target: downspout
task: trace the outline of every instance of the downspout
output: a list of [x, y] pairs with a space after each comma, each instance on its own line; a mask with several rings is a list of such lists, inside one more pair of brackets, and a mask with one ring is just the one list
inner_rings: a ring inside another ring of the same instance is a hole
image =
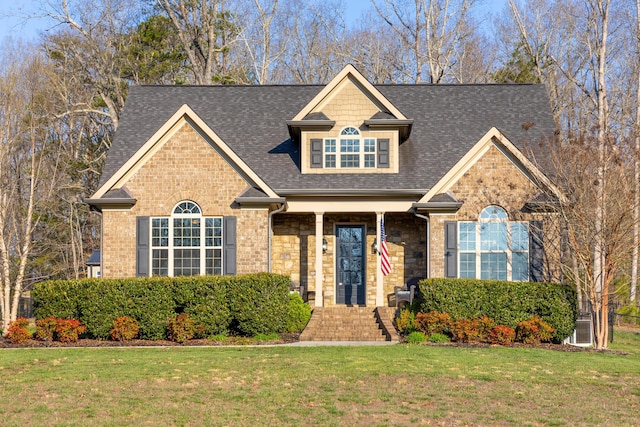
[[272, 217], [276, 214], [282, 212], [286, 206], [286, 201], [277, 209], [269, 212], [268, 217], [268, 272], [271, 273], [272, 271]]
[[430, 222], [430, 218], [417, 212], [417, 208], [413, 208], [413, 213], [415, 217], [420, 218], [426, 221], [426, 271], [425, 278], [429, 278], [430, 276]]
[[100, 217], [100, 262], [99, 266], [100, 272], [100, 278], [104, 277], [103, 276], [103, 258], [104, 254], [103, 249], [103, 216], [102, 211], [92, 206], [90, 206], [90, 212], [92, 212], [96, 214]]

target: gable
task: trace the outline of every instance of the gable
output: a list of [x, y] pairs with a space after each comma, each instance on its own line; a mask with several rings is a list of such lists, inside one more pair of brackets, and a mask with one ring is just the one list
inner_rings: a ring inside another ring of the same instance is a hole
[[[356, 85], [361, 93], [366, 95], [378, 108], [378, 110], [388, 112], [397, 119], [406, 119], [405, 115], [359, 72], [353, 65], [349, 64], [337, 75], [310, 101], [297, 114], [292, 121], [301, 121], [310, 114], [314, 112], [322, 111], [323, 107], [332, 100], [335, 95], [341, 92], [345, 86]], [[351, 100], [347, 100], [347, 103], [341, 107], [349, 107]]]
[[164, 142], [154, 147], [137, 167], [122, 177], [116, 186], [125, 186], [138, 200], [135, 208], [136, 212], [144, 212], [150, 215], [168, 215], [178, 201], [189, 200], [196, 202], [206, 214], [232, 214], [230, 206], [235, 198], [247, 189], [251, 185], [246, 176], [229, 162], [221, 151], [209, 143], [192, 123], [183, 119], [177, 125], [177, 130]]
[[365, 90], [352, 76], [348, 76], [319, 104], [313, 109], [311, 114], [316, 113], [322, 113], [335, 122], [335, 128], [341, 129], [346, 126], [353, 125], [359, 126], [365, 121], [384, 109], [382, 103]]
[[[170, 141], [177, 135], [180, 130], [187, 126], [200, 135], [202, 142], [206, 142], [208, 149], [213, 149], [249, 186], [256, 187], [270, 198], [278, 197], [274, 191], [213, 131], [203, 121], [190, 107], [185, 104], [179, 108], [171, 118], [167, 121], [103, 184], [88, 202], [99, 206], [98, 200], [110, 191], [121, 188], [151, 159]], [[179, 158], [184, 155], [186, 163], [201, 162], [201, 157], [189, 158], [182, 153], [174, 155]], [[174, 153], [181, 153], [177, 149]], [[166, 172], [159, 175], [165, 176]]]
[[[537, 167], [523, 155], [517, 147], [513, 144], [499, 131], [494, 127], [485, 134], [422, 198], [418, 203], [423, 204], [427, 203], [438, 195], [450, 192], [461, 180], [467, 178], [471, 174], [476, 177], [475, 192], [483, 188], [488, 188], [482, 179], [489, 178], [495, 183], [500, 182], [503, 188], [509, 187], [509, 179], [516, 179], [521, 182], [520, 187], [527, 185], [539, 190], [550, 190], [560, 196], [559, 191]], [[522, 204], [532, 197], [536, 193], [523, 196]], [[498, 198], [493, 202], [499, 204]], [[487, 158], [492, 158], [488, 162]]]

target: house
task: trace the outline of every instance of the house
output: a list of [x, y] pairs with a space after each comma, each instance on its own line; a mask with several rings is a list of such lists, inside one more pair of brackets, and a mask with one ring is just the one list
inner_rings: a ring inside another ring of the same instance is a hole
[[[555, 129], [545, 89], [539, 85], [372, 85], [350, 64], [326, 85], [232, 86], [132, 86], [96, 193], [87, 201], [102, 217], [101, 273], [104, 278], [159, 275], [236, 274], [268, 271], [289, 275], [294, 283], [307, 290], [315, 306], [352, 305], [379, 307], [392, 305], [394, 288], [415, 277], [470, 277], [533, 281], [547, 279], [554, 269], [546, 263], [554, 246], [549, 224], [552, 218], [540, 202], [552, 185], [527, 153], [545, 139], [553, 138]], [[382, 226], [392, 270], [385, 276], [381, 270]]]

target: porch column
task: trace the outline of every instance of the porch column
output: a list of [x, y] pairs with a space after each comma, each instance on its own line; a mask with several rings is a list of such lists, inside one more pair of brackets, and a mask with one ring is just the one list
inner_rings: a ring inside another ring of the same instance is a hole
[[376, 262], [376, 306], [380, 307], [384, 306], [383, 279], [383, 275], [381, 269], [381, 254], [380, 250], [381, 240], [381, 223], [384, 217], [384, 212], [376, 212], [376, 243], [377, 247]]
[[323, 252], [322, 248], [323, 232], [323, 216], [324, 212], [316, 212], [315, 215], [316, 220], [315, 221], [315, 306], [323, 306]]

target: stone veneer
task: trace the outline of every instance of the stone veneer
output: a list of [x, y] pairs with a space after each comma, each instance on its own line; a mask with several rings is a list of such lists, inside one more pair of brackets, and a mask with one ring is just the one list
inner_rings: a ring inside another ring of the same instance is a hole
[[176, 203], [189, 199], [201, 207], [203, 216], [237, 216], [237, 270], [238, 274], [267, 271], [268, 267], [267, 250], [268, 210], [241, 210], [232, 208], [233, 200], [248, 188], [248, 184], [224, 158], [189, 123], [185, 123], [171, 138], [130, 177], [124, 185], [137, 201], [131, 210], [103, 210], [103, 222], [102, 275], [107, 278], [136, 276], [136, 216], [169, 216]]
[[[310, 291], [315, 291], [315, 214], [279, 214], [274, 217], [272, 248], [272, 272], [289, 275], [294, 283], [301, 285]], [[391, 273], [383, 279], [383, 292], [385, 305], [393, 304], [394, 286], [401, 286], [412, 277], [426, 277], [426, 222], [410, 214], [386, 214], [385, 219], [385, 226], [392, 267]], [[376, 235], [376, 214], [370, 214], [324, 214], [323, 236], [327, 241], [328, 250], [323, 254], [323, 288], [324, 306], [335, 305], [335, 224], [364, 225], [366, 234], [366, 275], [366, 306], [376, 306], [376, 255], [372, 249]]]

